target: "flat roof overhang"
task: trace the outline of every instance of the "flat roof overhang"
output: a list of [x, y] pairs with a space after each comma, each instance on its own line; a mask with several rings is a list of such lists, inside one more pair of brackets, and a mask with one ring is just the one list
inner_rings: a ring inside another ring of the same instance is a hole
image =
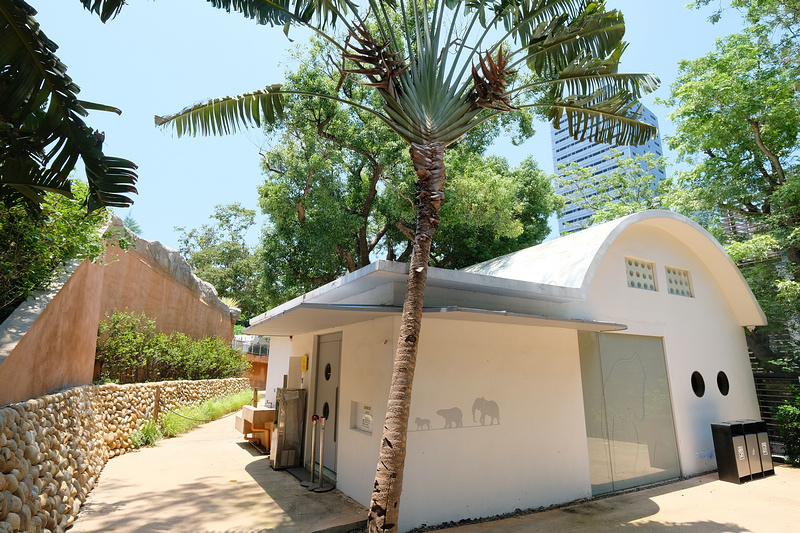
[[[303, 302], [270, 316], [261, 315], [262, 320], [243, 331], [248, 334], [270, 336], [290, 336], [339, 327], [390, 316], [400, 316], [402, 307], [373, 305], [352, 305], [313, 303]], [[628, 326], [618, 323], [569, 318], [563, 318], [503, 311], [469, 308], [454, 306], [423, 308], [423, 315], [431, 318], [505, 324], [563, 328], [585, 331], [601, 332], [625, 330]]]

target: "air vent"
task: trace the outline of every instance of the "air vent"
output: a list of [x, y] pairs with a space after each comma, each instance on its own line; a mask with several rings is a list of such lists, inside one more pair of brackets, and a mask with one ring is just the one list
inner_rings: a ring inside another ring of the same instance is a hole
[[689, 271], [687, 270], [666, 266], [666, 274], [669, 294], [688, 297], [694, 297]]
[[628, 287], [652, 291], [657, 291], [656, 279], [654, 275], [655, 271], [654, 263], [632, 258], [625, 257], [626, 265], [627, 281]]

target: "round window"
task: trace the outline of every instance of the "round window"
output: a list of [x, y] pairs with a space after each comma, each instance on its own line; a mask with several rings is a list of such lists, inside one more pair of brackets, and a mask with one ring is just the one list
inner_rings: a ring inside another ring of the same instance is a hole
[[691, 374], [691, 385], [694, 392], [697, 397], [703, 397], [705, 390], [705, 384], [702, 375], [696, 371]]
[[725, 372], [721, 371], [717, 375], [717, 384], [720, 392], [723, 396], [727, 396], [730, 390], [730, 386], [728, 378]]
[[323, 406], [322, 414], [322, 418], [327, 419], [328, 419], [330, 413], [329, 412], [329, 406], [328, 402], [325, 402]]
[[331, 377], [332, 373], [332, 368], [329, 362], [325, 367], [325, 371], [324, 376], [326, 381], [329, 381]]

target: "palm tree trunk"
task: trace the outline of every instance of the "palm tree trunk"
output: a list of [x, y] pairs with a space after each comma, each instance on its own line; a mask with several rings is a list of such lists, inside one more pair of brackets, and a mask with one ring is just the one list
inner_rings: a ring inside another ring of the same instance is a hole
[[410, 155], [418, 177], [415, 204], [417, 219], [415, 237], [396, 353], [378, 464], [368, 516], [368, 532], [373, 533], [396, 532], [398, 519], [406, 450], [406, 443], [412, 388], [422, 317], [424, 291], [426, 282], [432, 239], [439, 222], [438, 212], [444, 199], [443, 189], [445, 180], [444, 147], [443, 143], [428, 143], [423, 145], [411, 144]]

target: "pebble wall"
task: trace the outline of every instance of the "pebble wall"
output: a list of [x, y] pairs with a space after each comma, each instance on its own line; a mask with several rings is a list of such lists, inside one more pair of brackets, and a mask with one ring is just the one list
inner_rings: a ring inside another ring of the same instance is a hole
[[201, 402], [210, 398], [234, 393], [251, 388], [247, 378], [194, 381], [179, 381], [122, 385], [109, 384], [74, 388], [0, 408], [0, 533], [25, 532], [48, 533], [61, 532], [71, 525], [108, 459], [124, 453], [131, 448], [130, 435], [154, 414], [156, 387], [159, 393], [161, 411]]

